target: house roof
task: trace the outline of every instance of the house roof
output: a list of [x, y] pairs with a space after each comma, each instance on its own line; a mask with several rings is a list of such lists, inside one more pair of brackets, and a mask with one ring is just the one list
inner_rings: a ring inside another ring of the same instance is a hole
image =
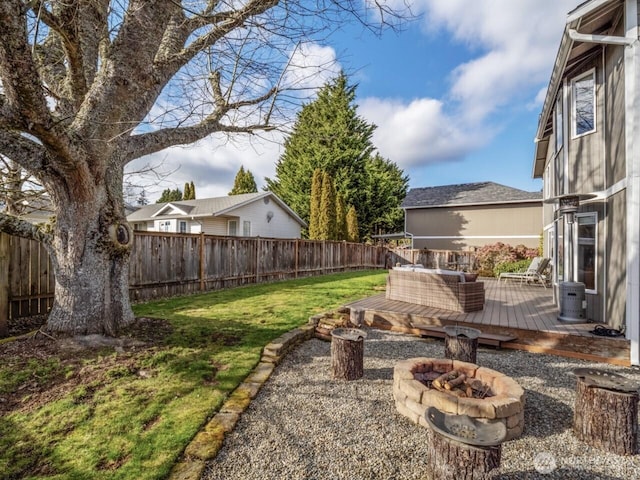
[[470, 183], [410, 189], [401, 207], [406, 209], [469, 205], [538, 202], [542, 203], [542, 192], [529, 192], [491, 182]]
[[596, 44], [580, 42], [571, 38], [571, 30], [586, 34], [609, 35], [619, 19], [618, 13], [623, 4], [622, 0], [589, 0], [580, 4], [568, 14], [564, 30], [547, 90], [539, 120], [535, 141], [536, 145], [535, 149], [533, 171], [533, 177], [538, 178], [543, 175], [548, 147], [553, 128], [553, 120], [552, 113], [556, 97], [566, 72], [580, 66], [587, 56], [599, 52], [599, 48]]
[[272, 192], [258, 192], [220, 197], [151, 204], [142, 207], [127, 217], [129, 222], [150, 221], [158, 218], [205, 217], [231, 215], [234, 210], [254, 202], [268, 198], [274, 201], [294, 218], [300, 225], [305, 226], [305, 222], [286, 204]]

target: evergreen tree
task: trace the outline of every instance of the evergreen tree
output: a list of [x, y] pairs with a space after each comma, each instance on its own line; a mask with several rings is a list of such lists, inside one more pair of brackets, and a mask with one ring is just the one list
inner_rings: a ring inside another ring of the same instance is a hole
[[321, 206], [322, 188], [323, 173], [321, 169], [317, 168], [313, 173], [310, 206], [310, 216], [308, 224], [308, 238], [313, 239], [317, 239], [319, 234], [319, 227]]
[[366, 210], [359, 206], [363, 211], [359, 212], [358, 219], [360, 226], [361, 238], [375, 234], [403, 232], [404, 228], [404, 213], [400, 206], [406, 195], [408, 187], [408, 178], [404, 173], [395, 163], [377, 154], [367, 161], [365, 172], [366, 177], [365, 184], [366, 188], [365, 198]]
[[195, 195], [195, 186], [193, 181], [189, 182], [185, 182], [184, 189], [183, 196], [182, 200], [193, 200], [196, 198]]
[[348, 211], [346, 219], [348, 235], [348, 242], [359, 242], [359, 229], [358, 225], [357, 214], [354, 206], [351, 206]]
[[328, 173], [334, 180], [336, 190], [340, 192], [348, 203], [360, 204], [363, 199], [362, 185], [364, 174], [364, 164], [374, 150], [371, 139], [375, 127], [357, 115], [357, 108], [355, 104], [355, 86], [348, 85], [346, 74], [341, 74], [335, 79], [325, 84], [319, 92], [316, 100], [303, 106], [298, 115], [292, 132], [285, 141], [285, 151], [276, 163], [276, 176], [272, 179], [266, 178], [266, 188], [276, 194], [308, 223], [310, 218], [311, 183], [314, 170], [319, 168]]
[[163, 203], [168, 202], [179, 201], [183, 199], [183, 195], [179, 188], [172, 190], [167, 187], [162, 193], [160, 198], [155, 203]]
[[318, 235], [318, 239], [323, 240], [336, 240], [336, 209], [335, 200], [336, 194], [332, 179], [328, 173], [324, 171], [322, 181], [322, 192], [320, 206]]
[[311, 190], [313, 173], [317, 167], [330, 174], [334, 181], [336, 191], [342, 195], [346, 204], [356, 206], [360, 231], [359, 238], [366, 238], [375, 233], [399, 231], [403, 228], [403, 214], [399, 207], [407, 191], [408, 179], [397, 165], [375, 153], [371, 139], [375, 126], [368, 123], [357, 114], [355, 86], [350, 86], [344, 73], [321, 88], [316, 100], [304, 106], [298, 115], [292, 133], [285, 141], [285, 150], [277, 162], [275, 178], [266, 178], [266, 188], [279, 196], [310, 225], [311, 221]]
[[346, 217], [347, 215], [347, 210], [345, 201], [343, 196], [339, 192], [336, 196], [336, 240], [348, 240], [348, 234]]
[[241, 166], [234, 180], [234, 184], [232, 189], [229, 193], [229, 195], [235, 195], [247, 193], [257, 193], [257, 186], [253, 174], [249, 170], [245, 170], [243, 166]]

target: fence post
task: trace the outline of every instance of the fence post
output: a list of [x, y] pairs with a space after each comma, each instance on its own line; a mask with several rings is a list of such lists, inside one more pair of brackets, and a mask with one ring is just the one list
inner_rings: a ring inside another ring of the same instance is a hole
[[255, 277], [256, 279], [255, 284], [259, 283], [259, 278], [260, 270], [259, 272], [260, 256], [260, 250], [261, 242], [260, 237], [256, 237], [256, 252], [255, 259], [256, 263], [255, 270]]
[[297, 237], [295, 240], [295, 249], [294, 247], [295, 253], [295, 278], [298, 278], [299, 264], [299, 240]]
[[200, 291], [204, 291], [206, 286], [205, 283], [205, 258], [204, 251], [205, 253], [204, 244], [205, 236], [204, 232], [201, 232], [199, 242], [199, 267], [200, 287]]
[[8, 254], [9, 246], [9, 235], [0, 232], [0, 335], [5, 336], [8, 332], [9, 302], [9, 258]]

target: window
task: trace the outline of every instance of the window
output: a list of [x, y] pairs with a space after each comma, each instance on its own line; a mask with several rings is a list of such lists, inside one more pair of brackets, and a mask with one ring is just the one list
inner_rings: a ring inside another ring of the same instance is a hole
[[180, 221], [179, 224], [179, 232], [182, 233], [186, 233], [187, 231], [187, 222], [185, 221]]
[[584, 283], [586, 290], [596, 290], [596, 258], [597, 218], [597, 213], [591, 212], [583, 214], [577, 214], [577, 234], [578, 238], [577, 247], [577, 257], [578, 281]]
[[247, 237], [251, 236], [251, 222], [249, 221], [243, 221], [243, 236]]
[[237, 224], [237, 220], [229, 220], [228, 223], [228, 235], [231, 236], [236, 236], [237, 234], [237, 230], [238, 226]]
[[159, 224], [159, 231], [164, 232], [170, 232], [171, 230], [171, 221], [160, 221]]
[[563, 145], [563, 90], [561, 89], [556, 100], [555, 111], [554, 132], [555, 130], [555, 151], [558, 152], [560, 151]]
[[595, 72], [593, 70], [585, 75], [572, 80], [572, 103], [573, 133], [574, 137], [580, 136], [595, 131]]

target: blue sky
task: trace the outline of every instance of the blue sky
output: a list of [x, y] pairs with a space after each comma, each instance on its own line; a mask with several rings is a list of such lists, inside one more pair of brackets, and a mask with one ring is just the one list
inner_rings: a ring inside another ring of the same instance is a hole
[[[394, 161], [409, 175], [411, 188], [469, 182], [492, 181], [528, 191], [540, 190], [541, 182], [531, 178], [534, 143], [537, 119], [568, 12], [579, 4], [580, 0], [412, 0], [412, 10], [421, 17], [406, 26], [403, 32], [387, 31], [379, 38], [355, 24], [345, 26], [325, 43], [309, 46], [308, 51], [325, 60], [335, 60], [334, 68], [317, 77], [319, 84], [343, 68], [357, 86], [357, 101], [360, 115], [378, 126], [372, 141], [383, 156]], [[265, 176], [273, 176], [276, 162], [282, 151], [278, 138], [266, 143], [241, 137], [228, 141], [215, 136], [193, 146], [173, 148], [156, 155], [153, 160], [165, 159], [169, 168], [180, 166], [167, 183], [150, 190], [149, 199], [155, 200], [163, 187], [183, 187], [185, 181], [194, 180], [199, 198], [226, 195], [232, 186], [234, 176], [241, 165], [251, 170], [261, 187]], [[402, 0], [386, 0], [391, 4]]]

